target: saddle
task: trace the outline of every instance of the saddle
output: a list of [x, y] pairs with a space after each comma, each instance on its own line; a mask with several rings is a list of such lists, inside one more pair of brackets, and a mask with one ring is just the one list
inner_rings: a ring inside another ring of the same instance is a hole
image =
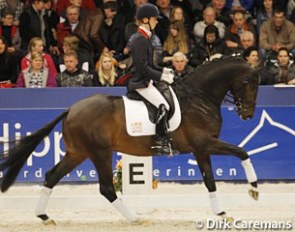
[[[170, 107], [170, 109], [167, 116], [168, 117], [168, 121], [171, 119], [175, 111], [175, 104], [169, 86], [166, 82], [158, 82], [155, 86], [162, 94], [165, 100], [166, 100]], [[127, 97], [132, 100], [143, 101], [146, 106], [148, 110], [148, 112], [149, 118], [152, 123], [155, 123], [156, 121], [156, 117], [158, 110], [158, 109], [143, 97], [137, 92], [135, 91], [130, 91], [127, 93]]]

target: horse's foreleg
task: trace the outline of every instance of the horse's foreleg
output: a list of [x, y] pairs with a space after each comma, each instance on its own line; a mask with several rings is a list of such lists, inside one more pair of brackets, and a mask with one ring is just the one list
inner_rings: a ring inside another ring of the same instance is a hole
[[209, 197], [211, 208], [214, 214], [224, 217], [226, 217], [226, 213], [225, 212], [220, 205], [218, 200], [215, 181], [212, 169], [211, 160], [209, 155], [198, 155], [196, 157], [200, 171], [202, 175], [205, 185], [209, 192]]
[[67, 153], [66, 152], [66, 156], [55, 166], [45, 174], [45, 180], [43, 188], [36, 208], [35, 211], [36, 216], [40, 218], [43, 222], [45, 225], [54, 224], [56, 223], [47, 216], [46, 212], [46, 207], [48, 203], [52, 190], [53, 187], [58, 183], [60, 179], [83, 161], [83, 160], [79, 159], [75, 159]]
[[258, 200], [259, 193], [258, 190], [257, 177], [256, 173], [249, 156], [245, 150], [239, 147], [223, 142], [219, 140], [215, 140], [211, 145], [208, 151], [211, 154], [232, 155], [236, 156], [237, 158], [241, 159], [241, 163], [244, 169], [246, 177], [248, 182], [251, 186], [249, 192], [250, 195], [253, 199]]
[[102, 154], [102, 157], [94, 156], [90, 158], [93, 162], [99, 174], [99, 177], [100, 191], [103, 196], [109, 200], [109, 201], [121, 214], [123, 216], [128, 220], [133, 222], [138, 220], [138, 217], [135, 212], [134, 212], [125, 205], [122, 200], [117, 197], [113, 183], [112, 157], [112, 152], [110, 151], [100, 151], [100, 154]]

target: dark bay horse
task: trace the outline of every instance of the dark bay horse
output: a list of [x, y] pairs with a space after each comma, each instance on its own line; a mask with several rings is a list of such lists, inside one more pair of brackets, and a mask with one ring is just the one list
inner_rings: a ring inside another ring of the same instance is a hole
[[[131, 221], [135, 221], [138, 219], [135, 213], [125, 205], [117, 196], [113, 184], [112, 158], [113, 150], [137, 156], [150, 156], [154, 155], [151, 147], [154, 143], [154, 136], [148, 136], [132, 137], [128, 135], [126, 130], [123, 100], [119, 97], [104, 95], [96, 95], [79, 101], [48, 124], [31, 135], [24, 137], [12, 148], [4, 154], [5, 158], [1, 160], [0, 170], [4, 172], [4, 176], [1, 181], [1, 191], [5, 192], [14, 182], [20, 170], [30, 155], [43, 138], [48, 135], [57, 123], [62, 120], [62, 132], [67, 154], [59, 163], [46, 173], [44, 185], [39, 202], [36, 209], [36, 215], [42, 219], [45, 224], [53, 221], [47, 216], [45, 209], [53, 187], [67, 174], [88, 158], [93, 162], [99, 174], [100, 191], [122, 215]], [[177, 130], [172, 133], [174, 147], [182, 153], [193, 153], [197, 161], [208, 191], [212, 210], [214, 214], [226, 217], [225, 211], [220, 207], [216, 192], [216, 187], [211, 165], [210, 154], [233, 155], [240, 159], [245, 171], [250, 187], [249, 193], [254, 199], [258, 199], [257, 180], [255, 172], [248, 155], [242, 148], [229, 144], [218, 139], [221, 130], [222, 120], [220, 108], [226, 94], [230, 90], [239, 116], [243, 119], [249, 119], [254, 115], [259, 78], [257, 73], [241, 58], [228, 57], [215, 60], [199, 67], [188, 77], [173, 86], [180, 103], [182, 114], [181, 124]]]

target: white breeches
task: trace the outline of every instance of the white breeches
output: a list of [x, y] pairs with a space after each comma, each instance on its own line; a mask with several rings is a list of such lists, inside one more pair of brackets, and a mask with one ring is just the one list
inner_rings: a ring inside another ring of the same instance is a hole
[[148, 86], [149, 87], [136, 89], [137, 92], [152, 104], [158, 108], [159, 108], [160, 105], [163, 104], [165, 105], [167, 111], [169, 111], [170, 108], [168, 103], [166, 101], [163, 96], [159, 91], [153, 84], [153, 81], [151, 80]]

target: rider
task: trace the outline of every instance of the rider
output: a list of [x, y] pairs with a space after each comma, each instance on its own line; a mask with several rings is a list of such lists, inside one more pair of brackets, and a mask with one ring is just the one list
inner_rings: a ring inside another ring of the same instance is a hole
[[153, 35], [153, 31], [158, 23], [157, 19], [159, 15], [159, 11], [155, 5], [147, 3], [139, 7], [136, 12], [136, 17], [139, 22], [138, 30], [132, 42], [131, 52], [133, 60], [134, 74], [130, 79], [128, 83], [128, 91], [135, 91], [155, 106], [158, 110], [156, 121], [156, 146], [150, 147], [158, 153], [163, 154], [168, 154], [177, 153], [177, 151], [171, 148], [171, 140], [168, 134], [167, 121], [167, 114], [169, 111], [169, 105], [159, 91], [153, 84], [152, 82], [165, 81], [169, 84], [173, 83], [174, 74], [172, 69], [166, 68], [160, 70], [153, 65], [153, 48], [151, 38]]

